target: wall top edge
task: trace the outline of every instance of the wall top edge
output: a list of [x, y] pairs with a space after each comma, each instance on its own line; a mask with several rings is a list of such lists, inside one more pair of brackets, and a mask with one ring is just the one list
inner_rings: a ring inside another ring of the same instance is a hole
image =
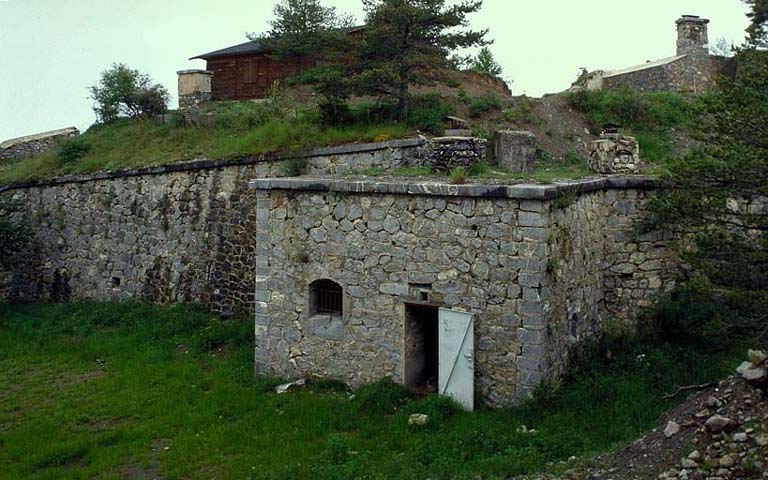
[[371, 180], [347, 180], [327, 178], [309, 178], [303, 177], [254, 179], [249, 182], [249, 188], [257, 190], [281, 190], [311, 192], [323, 192], [357, 194], [390, 194], [432, 196], [517, 199], [532, 200], [552, 200], [563, 195], [613, 189], [654, 189], [660, 187], [658, 178], [647, 176], [605, 176], [558, 182], [550, 184], [515, 184], [511, 185], [471, 184], [456, 185], [431, 181], [413, 182], [379, 181]]

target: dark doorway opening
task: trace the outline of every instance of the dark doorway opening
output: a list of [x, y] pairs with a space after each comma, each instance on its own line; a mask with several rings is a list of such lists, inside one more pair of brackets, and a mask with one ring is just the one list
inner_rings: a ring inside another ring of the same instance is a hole
[[405, 312], [405, 360], [404, 371], [405, 383], [420, 392], [429, 393], [437, 391], [438, 381], [438, 370], [439, 356], [438, 329], [439, 309], [434, 307], [415, 305], [406, 305]]

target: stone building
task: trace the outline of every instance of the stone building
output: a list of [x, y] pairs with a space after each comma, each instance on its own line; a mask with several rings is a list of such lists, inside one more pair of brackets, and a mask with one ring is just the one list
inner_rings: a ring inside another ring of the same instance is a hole
[[528, 396], [542, 381], [556, 379], [564, 372], [571, 348], [582, 339], [599, 334], [609, 318], [632, 318], [631, 309], [649, 305], [654, 293], [671, 284], [676, 262], [662, 233], [633, 237], [630, 229], [649, 197], [649, 179], [635, 178], [589, 180], [560, 185], [448, 185], [436, 183], [401, 183], [294, 178], [253, 180], [250, 187], [255, 190], [258, 239], [256, 257], [256, 370], [263, 374], [293, 377], [311, 374], [335, 377], [356, 386], [388, 375], [417, 389], [435, 388], [472, 408], [475, 400], [490, 406], [511, 405]]
[[723, 57], [710, 55], [709, 50], [708, 25], [710, 20], [691, 15], [684, 15], [676, 21], [677, 37], [676, 54], [673, 56], [618, 70], [599, 70], [591, 72], [585, 70], [571, 88], [576, 89], [585, 88], [589, 90], [615, 90], [628, 87], [643, 92], [658, 91], [701, 92], [711, 87], [719, 75], [726, 73], [729, 61]]

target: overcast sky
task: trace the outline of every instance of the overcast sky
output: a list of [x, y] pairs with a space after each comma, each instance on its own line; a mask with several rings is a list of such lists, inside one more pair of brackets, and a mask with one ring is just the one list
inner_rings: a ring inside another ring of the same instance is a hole
[[[114, 62], [123, 62], [150, 75], [169, 89], [176, 105], [176, 70], [206, 67], [202, 60], [188, 61], [189, 57], [246, 41], [245, 33], [266, 31], [274, 1], [270, 0], [0, 0], [0, 140], [68, 126], [86, 129], [95, 120], [86, 89]], [[470, 18], [473, 28], [488, 28], [495, 44], [491, 47], [515, 93], [535, 96], [565, 90], [576, 77], [580, 67], [614, 69], [675, 55], [675, 20], [682, 14], [693, 14], [710, 18], [710, 43], [721, 37], [740, 44], [747, 22], [741, 0], [485, 0], [483, 10]], [[362, 19], [361, 0], [327, 0], [328, 4]]]

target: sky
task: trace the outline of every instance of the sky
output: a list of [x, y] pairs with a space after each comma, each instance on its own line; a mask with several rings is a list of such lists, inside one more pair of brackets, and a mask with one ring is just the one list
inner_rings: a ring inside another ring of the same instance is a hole
[[[0, 0], [0, 140], [71, 126], [84, 130], [95, 121], [87, 90], [112, 63], [121, 62], [148, 74], [173, 94], [172, 107], [176, 106], [177, 70], [206, 67], [202, 60], [189, 61], [189, 57], [247, 41], [245, 33], [267, 31], [274, 0]], [[737, 44], [742, 42], [747, 25], [746, 8], [740, 0], [484, 0], [483, 10], [469, 17], [472, 29], [490, 29], [489, 37], [495, 41], [491, 48], [515, 94], [538, 96], [567, 89], [583, 67], [591, 69], [616, 69], [675, 55], [675, 20], [684, 13], [710, 18], [710, 44], [721, 38]], [[363, 20], [362, 0], [326, 0], [327, 4]]]

